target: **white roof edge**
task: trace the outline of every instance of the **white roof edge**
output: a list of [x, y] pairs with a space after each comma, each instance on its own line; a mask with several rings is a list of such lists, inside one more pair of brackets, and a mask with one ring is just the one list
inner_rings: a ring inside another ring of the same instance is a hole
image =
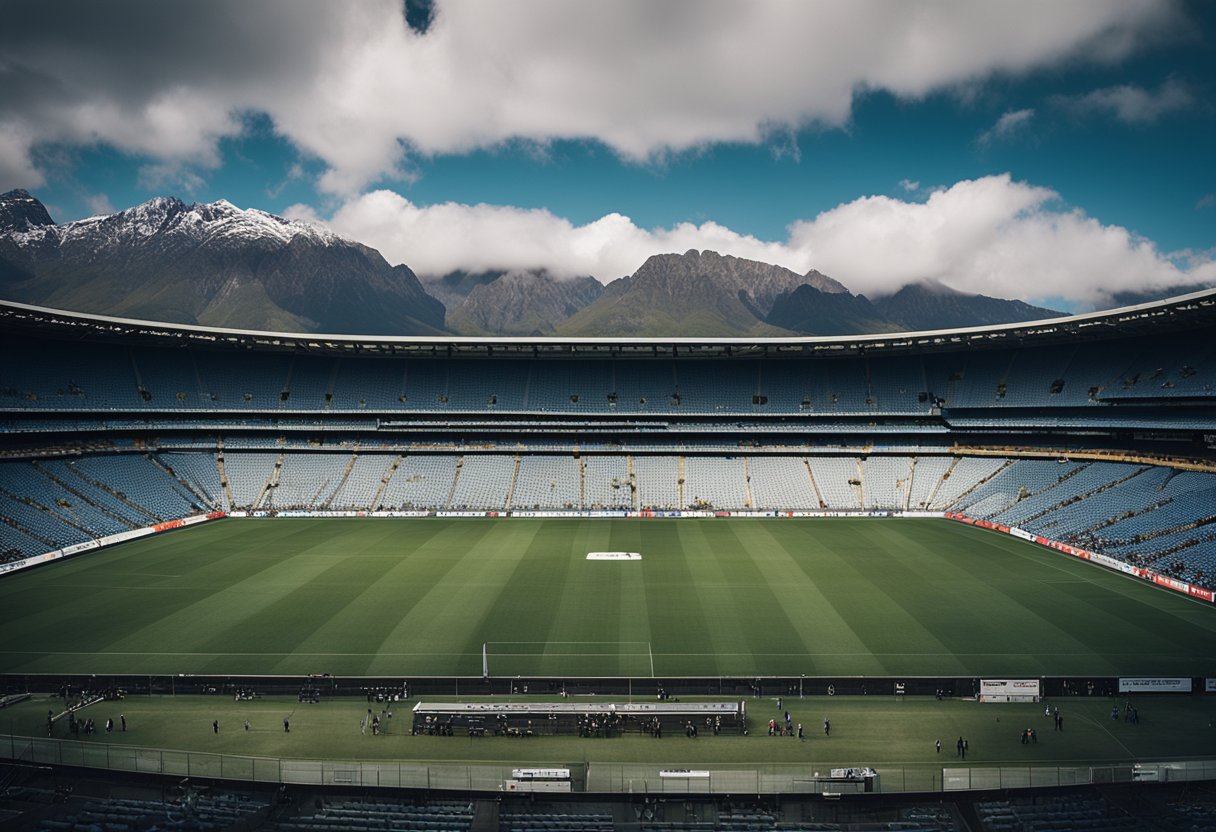
[[490, 346], [508, 344], [638, 345], [771, 345], [862, 344], [895, 338], [921, 340], [1070, 326], [1135, 315], [1208, 298], [1216, 302], [1216, 287], [1155, 301], [1075, 315], [1004, 324], [936, 330], [904, 331], [841, 336], [737, 337], [533, 337], [507, 336], [408, 335], [402, 336], [268, 331], [224, 328], [127, 318], [93, 314], [4, 300], [0, 300], [0, 309], [8, 308], [99, 323], [142, 329], [155, 329], [203, 334], [218, 337], [249, 337], [267, 341], [288, 340], [335, 342], [358, 344], [376, 343]]

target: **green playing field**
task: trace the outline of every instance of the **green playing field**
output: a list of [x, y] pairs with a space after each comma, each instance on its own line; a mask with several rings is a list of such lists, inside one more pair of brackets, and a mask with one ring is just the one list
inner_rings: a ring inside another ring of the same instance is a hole
[[[0, 671], [15, 672], [481, 676], [484, 652], [492, 676], [877, 676], [1216, 675], [1216, 609], [1011, 537], [935, 519], [632, 520], [582, 519], [227, 519], [225, 520], [134, 542], [0, 580]], [[641, 560], [588, 561], [595, 551], [637, 552]]]

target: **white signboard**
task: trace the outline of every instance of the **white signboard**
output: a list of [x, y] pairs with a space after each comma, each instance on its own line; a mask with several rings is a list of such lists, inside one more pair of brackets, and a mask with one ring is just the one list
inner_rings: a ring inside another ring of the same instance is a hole
[[504, 782], [504, 789], [508, 792], [551, 792], [568, 793], [572, 791], [572, 783], [568, 780], [525, 780], [509, 779]]
[[982, 679], [980, 683], [980, 695], [1040, 695], [1040, 679], [1018, 679], [1014, 680], [1004, 679], [999, 680], [987, 679]]
[[1020, 702], [1037, 701], [1040, 695], [1040, 679], [981, 679], [980, 684], [979, 702]]
[[1119, 693], [1140, 692], [1179, 692], [1190, 693], [1192, 688], [1192, 680], [1188, 677], [1138, 677], [1134, 678], [1119, 678]]
[[517, 768], [512, 770], [512, 778], [518, 780], [569, 780], [571, 775], [569, 768]]
[[588, 561], [640, 561], [642, 557], [640, 553], [632, 552], [590, 552], [585, 556]]

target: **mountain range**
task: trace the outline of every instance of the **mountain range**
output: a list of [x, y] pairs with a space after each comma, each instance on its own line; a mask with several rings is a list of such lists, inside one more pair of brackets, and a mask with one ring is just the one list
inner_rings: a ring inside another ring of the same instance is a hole
[[605, 285], [591, 277], [558, 278], [543, 270], [495, 270], [476, 273], [457, 272], [421, 280], [406, 265], [390, 265], [376, 250], [313, 225], [219, 202], [198, 205], [165, 196], [111, 215], [57, 224], [37, 198], [20, 189], [0, 195], [0, 298], [100, 314], [237, 328], [384, 335], [438, 334], [524, 336], [685, 337], [759, 337], [807, 334], [834, 335], [985, 325], [1051, 317], [1062, 314], [1015, 301], [961, 293], [932, 283], [916, 283], [873, 301], [816, 270], [801, 274], [780, 266], [706, 251], [653, 255], [635, 272]]
[[43, 205], [22, 190], [0, 195], [0, 295], [10, 300], [93, 313], [235, 328], [378, 334], [438, 334], [444, 332], [444, 306], [428, 294], [409, 267], [391, 265], [374, 249], [305, 223], [289, 221], [257, 210], [240, 210], [226, 201], [188, 205], [175, 198], [158, 198], [119, 213], [55, 225]]

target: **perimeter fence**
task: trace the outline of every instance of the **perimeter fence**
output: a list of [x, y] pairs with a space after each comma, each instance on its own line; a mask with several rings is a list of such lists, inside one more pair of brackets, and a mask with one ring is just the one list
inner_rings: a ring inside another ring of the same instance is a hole
[[[928, 793], [954, 791], [1015, 789], [1143, 782], [1182, 782], [1216, 780], [1216, 759], [1093, 766], [957, 767], [878, 767], [872, 776], [845, 775], [839, 778], [808, 764], [712, 765], [690, 770], [679, 765], [597, 762], [564, 764], [571, 771], [571, 791], [604, 794], [790, 794]], [[158, 775], [241, 782], [336, 787], [385, 788], [449, 791], [502, 792], [513, 779], [512, 764], [308, 760], [160, 749], [115, 744], [0, 734], [0, 758], [26, 764], [101, 769], [145, 775]]]

